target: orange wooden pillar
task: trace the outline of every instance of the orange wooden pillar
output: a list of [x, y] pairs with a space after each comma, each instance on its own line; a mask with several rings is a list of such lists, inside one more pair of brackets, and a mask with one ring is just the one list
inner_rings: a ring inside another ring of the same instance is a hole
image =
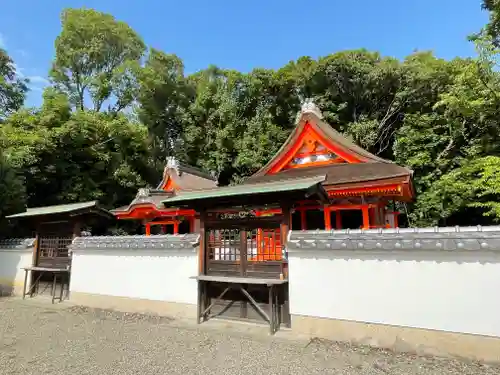
[[331, 230], [331, 211], [329, 207], [325, 205], [324, 208], [324, 218], [325, 230]]
[[378, 211], [377, 213], [378, 207], [369, 207], [368, 210], [369, 221], [371, 225], [375, 225], [375, 227], [378, 223], [377, 216], [378, 218]]
[[369, 206], [365, 204], [365, 205], [362, 206], [363, 227], [363, 229], [369, 229], [370, 227]]
[[341, 210], [336, 210], [335, 213], [336, 229], [338, 230], [342, 229], [342, 223]]
[[[287, 239], [288, 233], [291, 227], [291, 207], [287, 203], [280, 205], [283, 213], [283, 220], [280, 226], [280, 252], [283, 246], [287, 247]], [[288, 268], [284, 263], [282, 271], [282, 276], [286, 279], [288, 278]], [[280, 261], [282, 257], [280, 253], [278, 258]]]
[[[264, 249], [265, 245], [263, 239], [263, 232], [262, 228], [258, 228], [256, 236], [257, 246], [256, 250], [257, 252], [256, 256], [251, 259], [254, 260], [259, 261], [263, 260], [262, 255], [264, 253]], [[256, 217], [260, 217], [261, 215], [261, 211], [255, 211], [255, 215]]]
[[173, 222], [174, 230], [173, 228], [174, 234], [178, 234], [179, 232], [179, 222], [180, 221], [176, 220]]
[[300, 210], [301, 226], [301, 230], [307, 230], [306, 213], [306, 212], [303, 208]]
[[151, 234], [151, 224], [149, 223], [148, 222], [145, 226], [145, 232], [146, 236], [150, 236]]
[[189, 231], [190, 233], [194, 233], [195, 227], [195, 218], [194, 216], [190, 216], [189, 219]]
[[205, 251], [208, 246], [207, 241], [207, 235], [205, 226], [206, 224], [207, 212], [203, 209], [200, 210], [199, 220], [200, 240], [198, 256], [199, 274], [201, 275], [205, 274], [206, 269], [205, 267], [206, 261], [205, 257], [207, 252]]
[[394, 227], [397, 228], [399, 227], [398, 219], [399, 213], [400, 212], [395, 212], [393, 213], [394, 219]]

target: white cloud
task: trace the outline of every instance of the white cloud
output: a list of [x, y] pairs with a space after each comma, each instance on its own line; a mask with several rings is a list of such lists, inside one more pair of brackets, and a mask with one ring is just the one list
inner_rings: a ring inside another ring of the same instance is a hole
[[29, 87], [32, 92], [35, 92], [42, 93], [46, 87], [50, 85], [50, 82], [44, 77], [37, 75], [33, 75], [31, 76], [26, 76], [26, 77], [29, 81]]
[[36, 76], [29, 76], [27, 77], [29, 80], [31, 84], [35, 84], [45, 86], [50, 84], [50, 82], [45, 78], [44, 77], [35, 75]]

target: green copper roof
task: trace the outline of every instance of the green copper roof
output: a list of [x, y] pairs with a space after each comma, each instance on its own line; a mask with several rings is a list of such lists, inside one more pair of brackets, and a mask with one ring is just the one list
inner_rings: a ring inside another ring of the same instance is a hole
[[98, 207], [98, 201], [88, 201], [90, 202], [85, 202], [69, 204], [48, 206], [32, 208], [27, 208], [27, 211], [5, 217], [9, 219], [13, 218], [17, 218], [37, 216], [57, 214], [66, 214], [74, 213], [81, 210], [92, 209], [106, 213], [112, 216], [109, 212], [103, 209]]
[[214, 198], [233, 197], [247, 195], [253, 195], [269, 193], [289, 192], [293, 191], [306, 190], [326, 180], [326, 175], [318, 176], [304, 178], [283, 180], [265, 183], [246, 184], [194, 191], [182, 192], [178, 195], [162, 201], [163, 204], [168, 205], [171, 203], [182, 203], [190, 201]]

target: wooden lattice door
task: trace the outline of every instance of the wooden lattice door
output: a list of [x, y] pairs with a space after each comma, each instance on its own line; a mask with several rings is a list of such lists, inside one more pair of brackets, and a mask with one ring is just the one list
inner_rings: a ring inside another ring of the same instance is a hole
[[[266, 218], [265, 220], [257, 219], [242, 221], [222, 221], [215, 223], [209, 223], [206, 227], [204, 274], [214, 276], [252, 278], [267, 279], [279, 279], [283, 277], [283, 270], [285, 263], [282, 258], [280, 218]], [[237, 291], [231, 291], [225, 294], [223, 298], [217, 299], [224, 289], [224, 285], [211, 282], [208, 294], [216, 302], [212, 310], [213, 314], [227, 318], [240, 319], [256, 321], [264, 321], [263, 317], [255, 307], [248, 303], [247, 297]], [[249, 283], [245, 287], [258, 303], [265, 312], [269, 308], [267, 287], [260, 285], [253, 285]], [[281, 294], [280, 301], [284, 298]]]
[[68, 250], [73, 238], [73, 233], [72, 226], [61, 224], [56, 226], [56, 225], [45, 226], [39, 231], [37, 249], [37, 266], [55, 268], [66, 268], [70, 263], [70, 259]]

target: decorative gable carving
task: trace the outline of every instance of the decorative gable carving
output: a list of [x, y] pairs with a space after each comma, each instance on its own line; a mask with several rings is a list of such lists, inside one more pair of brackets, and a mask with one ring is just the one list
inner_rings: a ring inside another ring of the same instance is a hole
[[346, 161], [331, 150], [320, 141], [319, 141], [312, 136], [307, 136], [303, 141], [303, 145], [293, 157], [289, 163], [283, 168], [283, 170], [287, 169], [321, 165], [326, 165], [336, 163], [345, 163]]
[[283, 170], [295, 168], [300, 168], [326, 165], [340, 163], [355, 163], [360, 161], [356, 158], [344, 151], [335, 144], [334, 140], [327, 139], [319, 133], [313, 123], [307, 122], [302, 128], [302, 130], [286, 154], [282, 155], [280, 159], [268, 173], [273, 174]]

